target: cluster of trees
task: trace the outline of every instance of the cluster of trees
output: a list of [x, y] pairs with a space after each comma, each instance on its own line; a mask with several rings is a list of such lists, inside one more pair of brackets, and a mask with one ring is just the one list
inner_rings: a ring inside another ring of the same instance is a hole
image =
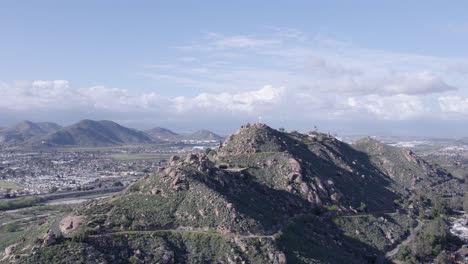
[[442, 217], [439, 216], [425, 223], [421, 229], [415, 234], [411, 244], [402, 246], [397, 254], [399, 254], [398, 258], [406, 263], [425, 263], [434, 260], [435, 263], [450, 263], [448, 254], [445, 250], [448, 244], [460, 244], [460, 241], [454, 237], [450, 235], [447, 224]]
[[10, 210], [17, 209], [34, 206], [43, 201], [43, 199], [36, 197], [26, 197], [22, 198], [13, 200], [6, 200], [0, 201], [0, 211]]

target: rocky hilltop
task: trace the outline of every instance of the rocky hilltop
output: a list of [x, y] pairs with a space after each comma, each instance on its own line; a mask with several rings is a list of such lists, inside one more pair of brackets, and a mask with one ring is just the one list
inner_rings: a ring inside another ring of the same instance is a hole
[[[449, 174], [425, 162], [407, 151], [388, 147], [378, 142], [364, 141], [351, 146], [329, 135], [317, 132], [299, 133], [278, 131], [263, 124], [247, 124], [232, 135], [217, 149], [208, 150], [203, 154], [191, 154], [185, 157], [172, 157], [166, 167], [158, 168], [153, 175], [147, 175], [121, 193], [111, 198], [87, 202], [66, 217], [57, 219], [51, 226], [56, 227], [42, 233], [34, 242], [18, 241], [3, 254], [3, 261], [19, 263], [274, 263], [383, 263], [386, 253], [399, 244], [417, 224], [415, 217], [419, 211], [424, 213], [432, 204], [419, 202], [423, 195], [427, 201], [434, 198], [428, 194], [454, 195], [453, 184], [456, 180]], [[423, 192], [418, 192], [418, 186], [426, 188]], [[414, 188], [406, 184], [414, 182]]]

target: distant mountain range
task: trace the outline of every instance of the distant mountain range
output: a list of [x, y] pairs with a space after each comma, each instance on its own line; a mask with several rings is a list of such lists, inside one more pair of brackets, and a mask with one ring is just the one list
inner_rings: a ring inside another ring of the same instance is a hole
[[87, 120], [83, 120], [75, 124], [69, 126], [63, 127], [57, 124], [48, 122], [39, 122], [23, 121], [11, 127], [0, 129], [0, 145], [7, 146], [44, 146], [48, 147], [69, 146], [76, 146], [80, 147], [87, 146], [108, 146], [132, 144], [156, 143], [165, 142], [178, 142], [186, 140], [203, 141], [220, 141], [224, 138], [208, 130], [201, 130], [191, 134], [184, 135], [176, 133], [166, 128], [156, 127], [145, 132], [122, 126], [112, 121], [105, 120], [99, 121]]
[[0, 144], [8, 145], [12, 145], [21, 144], [27, 141], [32, 140], [37, 138], [59, 130], [63, 127], [55, 123], [47, 122], [42, 122], [36, 123], [29, 121], [23, 121], [13, 126], [0, 130]]
[[44, 144], [50, 146], [104, 146], [130, 144], [147, 143], [154, 141], [153, 139], [143, 132], [125, 127], [111, 121], [101, 121], [83, 120], [76, 124], [69, 126], [63, 128], [37, 140], [33, 143], [38, 144]]
[[204, 129], [188, 134], [178, 134], [166, 128], [157, 127], [146, 131], [145, 132], [153, 138], [157, 140], [174, 141], [220, 141], [224, 140], [224, 138], [208, 130]]

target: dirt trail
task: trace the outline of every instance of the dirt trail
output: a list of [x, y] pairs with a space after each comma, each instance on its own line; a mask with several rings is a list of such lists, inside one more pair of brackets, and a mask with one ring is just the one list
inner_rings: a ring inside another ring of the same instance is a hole
[[419, 231], [422, 227], [423, 226], [423, 222], [417, 218], [418, 226], [413, 229], [408, 237], [394, 248], [394, 249], [386, 253], [385, 256], [386, 258], [390, 258], [397, 254], [401, 246], [406, 245], [409, 243], [414, 236], [415, 233]]

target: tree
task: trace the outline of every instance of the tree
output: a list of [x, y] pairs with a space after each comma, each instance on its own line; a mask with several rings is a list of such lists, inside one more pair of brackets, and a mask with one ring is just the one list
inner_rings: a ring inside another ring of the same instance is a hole
[[445, 250], [444, 250], [440, 252], [434, 261], [434, 264], [448, 264], [453, 263], [449, 256]]
[[19, 230], [17, 229], [19, 229], [17, 224], [15, 223], [10, 223], [6, 225], [5, 224], [5, 228], [7, 232], [15, 232]]
[[443, 214], [447, 214], [449, 210], [448, 211], [448, 206], [446, 202], [441, 198], [439, 197], [435, 197], [437, 198], [434, 198], [433, 206], [430, 215], [434, 218], [438, 216]]
[[120, 181], [115, 181], [114, 183], [113, 181], [113, 186], [116, 187], [124, 186], [122, 182]]
[[362, 212], [366, 212], [367, 210], [367, 205], [363, 202], [361, 202], [359, 207], [358, 210]]

